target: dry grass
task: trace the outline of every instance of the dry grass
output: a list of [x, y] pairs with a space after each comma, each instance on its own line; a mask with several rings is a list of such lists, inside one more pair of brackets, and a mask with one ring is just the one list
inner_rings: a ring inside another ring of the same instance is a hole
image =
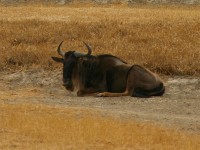
[[81, 41], [86, 41], [93, 47], [94, 54], [107, 53], [119, 56], [131, 64], [136, 63], [145, 66], [154, 71], [165, 74], [184, 75], [200, 75], [200, 11], [199, 7], [155, 7], [141, 6], [137, 7], [117, 6], [102, 7], [86, 6], [68, 6], [62, 7], [32, 6], [7, 7], [1, 6], [0, 13], [0, 22], [1, 26], [0, 31], [0, 52], [0, 68], [5, 69], [16, 68], [16, 66], [29, 67], [38, 67], [51, 68], [60, 67], [52, 61], [50, 57], [56, 55], [56, 49], [61, 40], [65, 40], [64, 46], [65, 50], [74, 49], [82, 52], [86, 50]]
[[159, 149], [157, 150], [164, 149], [177, 149], [194, 150], [200, 148], [200, 139], [199, 135], [195, 135], [184, 133], [180, 133], [176, 131], [162, 128], [156, 125], [148, 123], [139, 123], [128, 120], [122, 120], [107, 116], [104, 115], [97, 111], [87, 109], [75, 108], [66, 108], [38, 105], [37, 104], [33, 105], [28, 104], [20, 105], [1, 104], [0, 107], [0, 149], [52, 149]]

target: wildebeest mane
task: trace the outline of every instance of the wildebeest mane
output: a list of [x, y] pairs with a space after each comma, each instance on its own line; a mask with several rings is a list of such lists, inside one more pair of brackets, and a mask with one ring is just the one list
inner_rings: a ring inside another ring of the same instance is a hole
[[100, 67], [99, 60], [96, 56], [91, 56], [93, 55], [84, 57], [78, 61], [79, 79], [81, 79], [81, 81], [84, 86], [84, 87], [88, 88], [92, 87], [96, 85], [98, 85], [98, 83], [102, 81], [103, 77], [103, 74], [101, 70], [97, 68], [99, 68]]
[[128, 63], [123, 60], [115, 56], [108, 54], [101, 54], [96, 56], [99, 58], [104, 58], [109, 57], [117, 59], [122, 62], [126, 64]]

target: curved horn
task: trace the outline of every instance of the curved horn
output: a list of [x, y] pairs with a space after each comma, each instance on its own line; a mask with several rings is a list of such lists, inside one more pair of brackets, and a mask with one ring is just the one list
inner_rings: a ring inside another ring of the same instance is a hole
[[61, 46], [63, 42], [63, 40], [59, 45], [57, 49], [58, 54], [64, 57], [65, 54], [66, 53], [61, 50]]
[[91, 55], [92, 51], [91, 47], [86, 43], [83, 41], [83, 42], [87, 48], [88, 49], [88, 53], [85, 55]]

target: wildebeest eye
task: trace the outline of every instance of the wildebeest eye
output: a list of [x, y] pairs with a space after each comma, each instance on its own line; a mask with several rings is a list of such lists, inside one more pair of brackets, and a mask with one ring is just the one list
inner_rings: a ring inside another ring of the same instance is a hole
[[83, 58], [81, 56], [79, 59], [80, 62], [83, 62]]

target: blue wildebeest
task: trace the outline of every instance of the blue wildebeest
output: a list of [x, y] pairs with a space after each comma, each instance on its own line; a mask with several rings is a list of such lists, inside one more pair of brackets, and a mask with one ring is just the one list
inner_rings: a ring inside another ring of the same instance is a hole
[[87, 48], [88, 52], [87, 54], [80, 53], [73, 51], [64, 52], [60, 49], [63, 42], [61, 42], [57, 49], [58, 54], [62, 56], [62, 58], [52, 57], [53, 61], [59, 62], [63, 64], [63, 85], [67, 90], [76, 92], [78, 96], [104, 96], [111, 97], [124, 96], [143, 97], [160, 96], [164, 94], [165, 90], [164, 84], [159, 77], [147, 69], [138, 65], [129, 65], [121, 59], [115, 56], [107, 54], [99, 55], [96, 56], [91, 54], [92, 50], [90, 46], [84, 42]]

